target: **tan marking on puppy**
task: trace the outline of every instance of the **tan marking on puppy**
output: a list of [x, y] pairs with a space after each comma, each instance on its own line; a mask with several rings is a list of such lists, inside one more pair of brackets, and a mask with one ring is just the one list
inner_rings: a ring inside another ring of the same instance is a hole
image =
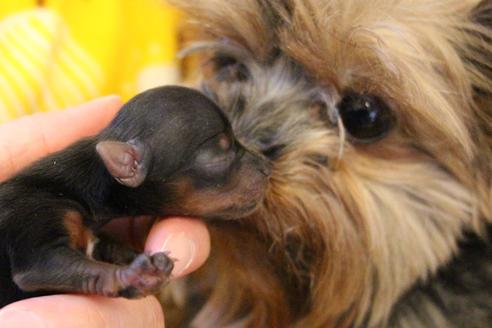
[[177, 212], [195, 216], [206, 217], [211, 213], [216, 214], [216, 218], [224, 213], [224, 218], [235, 217], [248, 214], [253, 210], [255, 206], [259, 206], [260, 197], [263, 193], [263, 183], [256, 181], [259, 177], [257, 172], [253, 172], [254, 168], [244, 164], [237, 173], [235, 177], [231, 177], [227, 185], [221, 186], [217, 186], [212, 190], [197, 190], [192, 184], [191, 180], [184, 178], [175, 182], [174, 186], [176, 195], [174, 207], [170, 206], [172, 212], [173, 210]]
[[92, 231], [83, 225], [83, 219], [79, 212], [73, 211], [67, 211], [64, 217], [63, 221], [69, 235], [71, 247], [85, 253], [91, 258], [96, 242], [97, 244], [97, 239], [92, 232]]

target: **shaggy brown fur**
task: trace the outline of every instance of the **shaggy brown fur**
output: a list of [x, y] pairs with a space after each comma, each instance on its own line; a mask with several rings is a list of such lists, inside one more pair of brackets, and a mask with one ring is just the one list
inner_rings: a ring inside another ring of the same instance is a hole
[[[204, 32], [204, 42], [196, 44], [190, 51], [206, 50], [210, 59], [205, 66], [201, 87], [228, 112], [236, 133], [244, 143], [261, 151], [272, 159], [274, 169], [266, 199], [255, 215], [239, 221], [212, 224], [214, 256], [200, 278], [203, 286], [208, 281], [211, 294], [192, 323], [197, 327], [378, 327], [389, 325], [403, 327], [492, 327], [492, 248], [487, 241], [487, 230], [492, 222], [492, 60], [491, 1], [457, 0], [184, 0], [178, 2]], [[347, 134], [338, 112], [340, 100], [349, 92], [379, 96], [391, 108], [397, 123], [383, 139], [372, 142], [359, 143]], [[476, 277], [473, 282], [460, 280], [460, 275]], [[478, 236], [486, 241], [466, 242]], [[464, 289], [452, 289], [461, 282]]]

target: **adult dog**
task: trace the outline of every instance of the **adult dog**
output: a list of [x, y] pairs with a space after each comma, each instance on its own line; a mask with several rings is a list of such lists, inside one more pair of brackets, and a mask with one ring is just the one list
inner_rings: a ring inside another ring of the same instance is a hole
[[176, 1], [204, 33], [188, 52], [204, 50], [207, 58], [200, 87], [228, 113], [236, 134], [247, 146], [256, 148], [273, 161], [273, 171], [265, 201], [255, 214], [244, 219], [212, 224], [214, 256], [196, 284], [191, 283], [187, 300], [196, 308], [201, 292], [210, 292], [191, 325], [203, 327], [492, 327], [492, 248], [491, 244], [492, 202], [492, 56], [492, 1], [456, 0], [227, 0], [184, 0]]

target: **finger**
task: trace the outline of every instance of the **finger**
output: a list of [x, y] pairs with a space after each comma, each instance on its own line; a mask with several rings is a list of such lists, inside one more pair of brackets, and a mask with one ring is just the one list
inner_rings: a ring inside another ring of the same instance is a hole
[[108, 124], [121, 106], [120, 98], [116, 96], [107, 96], [65, 111], [36, 114], [19, 119], [0, 126], [0, 181], [13, 174], [36, 159], [50, 153], [61, 149], [83, 137], [95, 134]]
[[210, 235], [204, 223], [196, 219], [174, 217], [176, 218], [168, 218], [155, 223], [150, 232], [147, 238], [145, 249], [152, 253], [163, 251], [169, 252], [170, 257], [177, 259], [172, 273], [172, 277], [179, 277], [194, 271], [204, 263], [210, 252]]
[[164, 317], [161, 306], [156, 298], [152, 296], [137, 300], [129, 300], [122, 298], [109, 298], [93, 296], [73, 295], [55, 295], [51, 296], [33, 298], [14, 303], [0, 310], [0, 327], [5, 328], [64, 328], [68, 327], [75, 328], [160, 328], [164, 327]]

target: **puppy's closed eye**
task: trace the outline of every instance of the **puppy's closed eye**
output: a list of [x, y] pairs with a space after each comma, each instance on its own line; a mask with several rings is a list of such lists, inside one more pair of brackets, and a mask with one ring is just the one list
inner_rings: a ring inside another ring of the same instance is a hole
[[221, 175], [226, 174], [233, 162], [236, 155], [236, 146], [233, 139], [225, 133], [220, 133], [203, 144], [199, 150], [194, 160], [196, 166], [203, 175]]

